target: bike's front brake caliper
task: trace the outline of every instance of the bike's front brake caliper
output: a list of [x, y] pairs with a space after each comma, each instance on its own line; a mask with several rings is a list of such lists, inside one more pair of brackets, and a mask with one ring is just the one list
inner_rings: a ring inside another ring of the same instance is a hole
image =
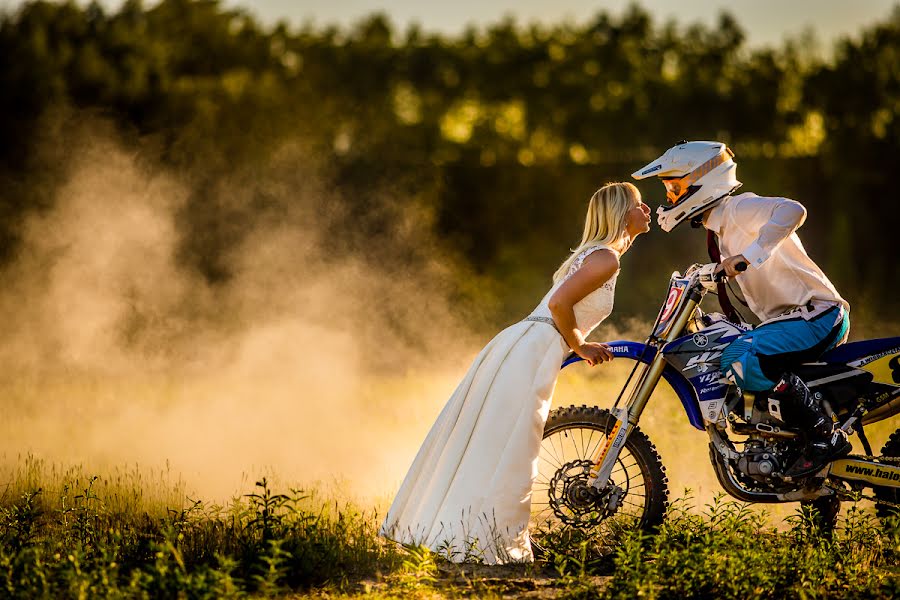
[[621, 505], [625, 494], [624, 490], [620, 487], [616, 485], [611, 486], [607, 486], [607, 493], [605, 498], [600, 503], [599, 508], [603, 509], [609, 516], [615, 513]]

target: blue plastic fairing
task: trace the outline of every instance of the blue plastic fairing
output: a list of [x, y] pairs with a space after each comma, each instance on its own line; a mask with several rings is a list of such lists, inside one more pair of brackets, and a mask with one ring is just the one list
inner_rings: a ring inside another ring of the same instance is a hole
[[843, 344], [825, 353], [820, 360], [827, 363], [846, 363], [861, 358], [896, 348], [900, 348], [900, 337], [892, 337], [859, 341]]
[[[687, 380], [672, 366], [667, 364], [663, 371], [663, 377], [675, 391], [683, 405], [691, 425], [700, 430], [705, 430], [695, 390]], [[656, 348], [638, 342], [617, 340], [603, 343], [610, 346], [615, 357], [627, 358], [648, 364], [653, 360], [656, 354]], [[561, 368], [583, 360], [580, 356], [573, 354], [563, 362]]]

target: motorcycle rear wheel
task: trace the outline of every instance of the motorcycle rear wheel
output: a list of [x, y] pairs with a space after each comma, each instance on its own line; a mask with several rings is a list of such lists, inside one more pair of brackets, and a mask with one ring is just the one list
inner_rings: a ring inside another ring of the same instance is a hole
[[[895, 458], [900, 457], [900, 429], [897, 429], [889, 438], [883, 447], [881, 451], [882, 456]], [[874, 491], [875, 497], [886, 502], [890, 502], [896, 504], [900, 504], [900, 489], [880, 486], [875, 486]], [[891, 517], [900, 518], [900, 509], [889, 505], [876, 503], [876, 513], [879, 518], [886, 519]]]
[[582, 405], [559, 408], [551, 412], [545, 426], [539, 459], [539, 473], [532, 492], [532, 522], [536, 527], [565, 528], [596, 530], [601, 524], [615, 528], [639, 528], [650, 531], [662, 522], [668, 503], [668, 483], [664, 467], [656, 449], [647, 436], [636, 426], [630, 433], [610, 477], [612, 484], [618, 486], [624, 492], [620, 507], [611, 515], [603, 515], [587, 506], [579, 506], [571, 500], [573, 486], [583, 486], [587, 479], [586, 467], [590, 467], [592, 456], [605, 444], [616, 421], [607, 409]]
[[815, 511], [813, 514], [813, 519], [810, 524], [817, 529], [820, 534], [827, 536], [831, 536], [836, 528], [841, 504], [840, 499], [834, 495], [823, 496], [814, 500], [801, 501], [801, 505], [807, 506]]

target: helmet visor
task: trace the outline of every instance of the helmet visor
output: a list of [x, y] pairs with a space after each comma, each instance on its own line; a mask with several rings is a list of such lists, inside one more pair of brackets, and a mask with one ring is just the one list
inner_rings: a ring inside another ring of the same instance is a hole
[[720, 165], [731, 159], [735, 155], [729, 148], [725, 147], [722, 151], [689, 173], [679, 178], [661, 178], [666, 190], [666, 197], [668, 204], [673, 206], [677, 204], [684, 198], [690, 187], [701, 178]]
[[683, 191], [687, 189], [687, 186], [682, 187], [682, 183], [685, 178], [673, 178], [671, 179], [662, 179], [662, 182], [666, 190], [666, 199], [668, 204], [672, 205], [676, 204], [683, 194]]

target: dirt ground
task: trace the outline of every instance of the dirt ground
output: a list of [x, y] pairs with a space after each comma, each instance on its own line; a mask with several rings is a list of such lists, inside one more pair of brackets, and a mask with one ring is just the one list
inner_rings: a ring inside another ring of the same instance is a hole
[[[344, 594], [322, 589], [313, 597], [331, 597], [415, 598], [419, 599], [473, 597], [478, 598], [496, 598], [553, 599], [572, 592], [572, 581], [560, 576], [550, 567], [537, 567], [533, 565], [493, 565], [440, 563], [431, 577], [417, 580], [413, 578], [399, 579], [392, 578], [363, 580], [345, 590]], [[579, 577], [576, 585], [600, 590], [609, 582], [610, 576]]]

